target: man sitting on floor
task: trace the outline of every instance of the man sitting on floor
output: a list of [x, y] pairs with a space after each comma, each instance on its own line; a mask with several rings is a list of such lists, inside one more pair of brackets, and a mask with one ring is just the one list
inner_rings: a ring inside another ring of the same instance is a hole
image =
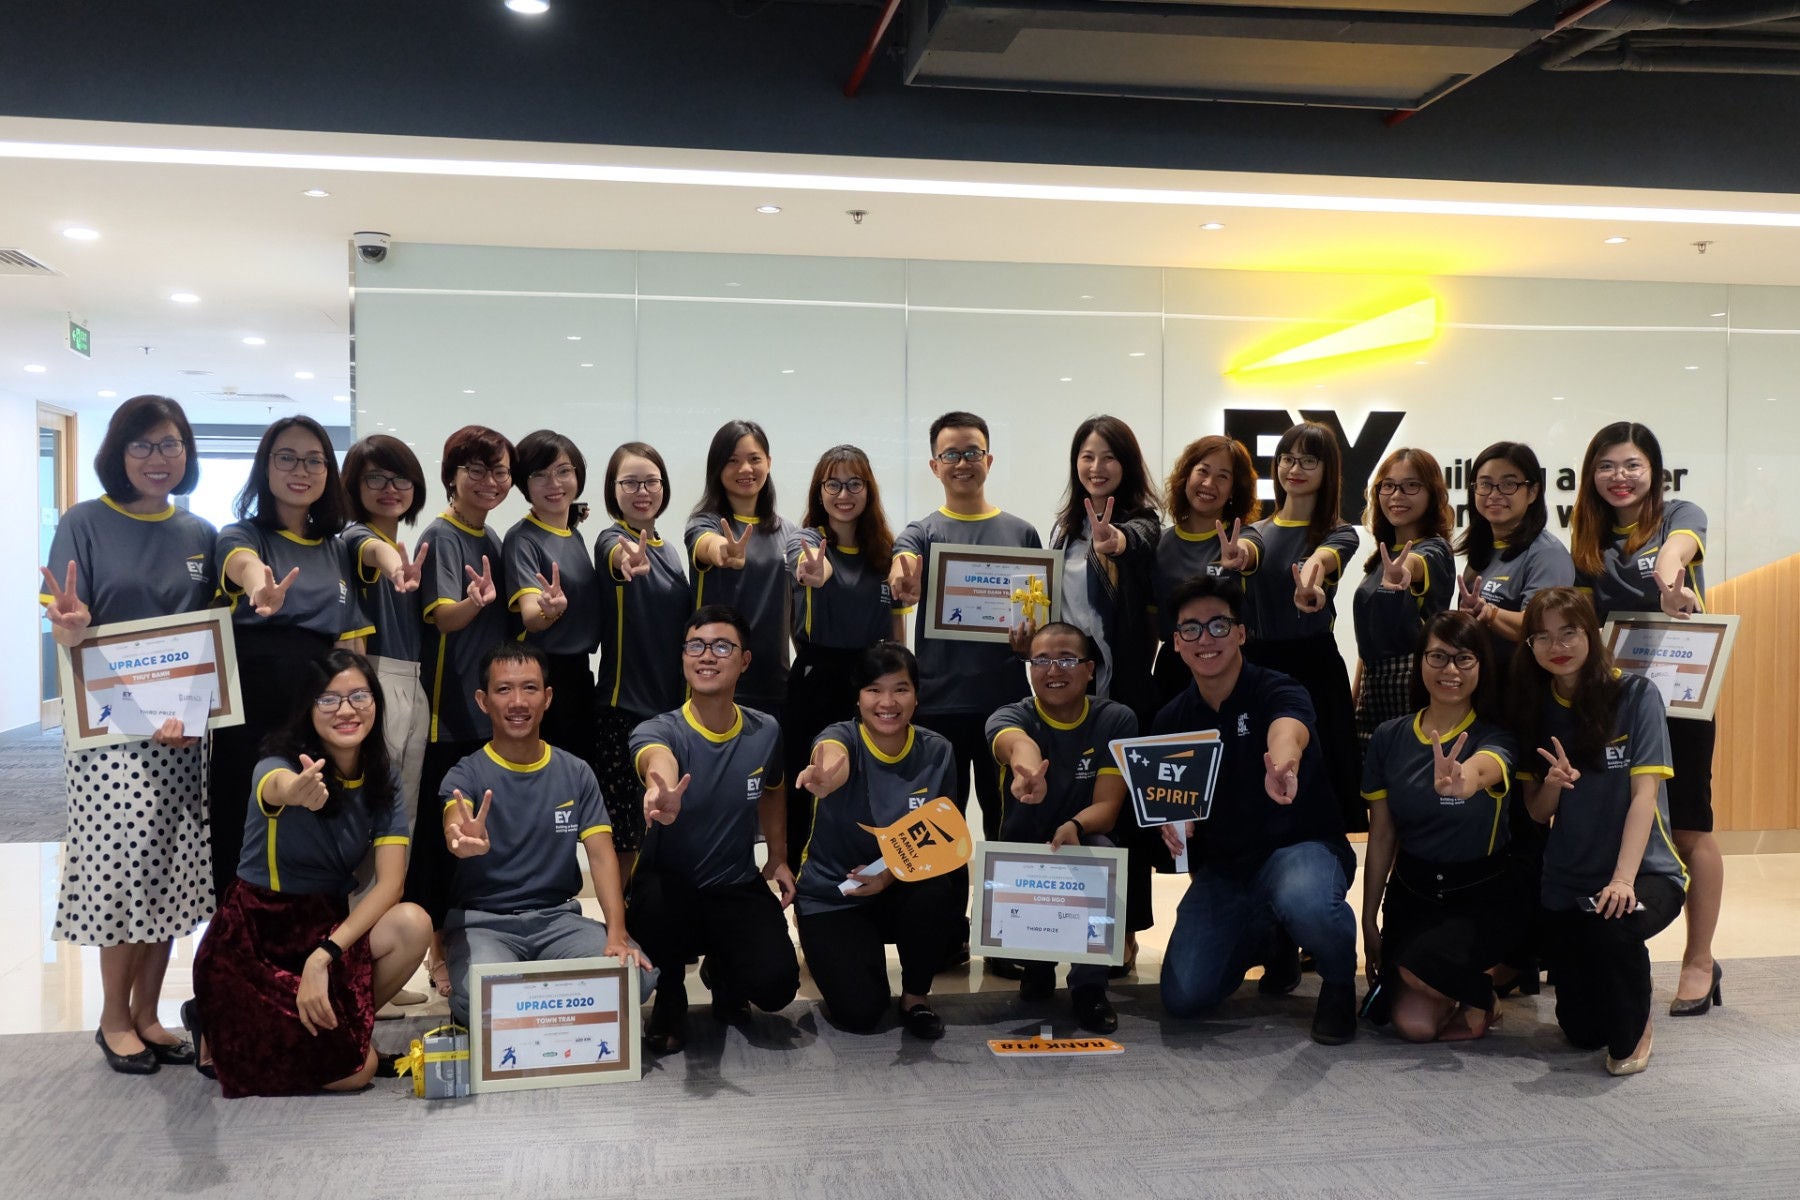
[[[611, 838], [611, 824], [593, 771], [583, 760], [546, 744], [539, 735], [543, 716], [552, 700], [543, 652], [529, 645], [508, 641], [494, 646], [483, 658], [476, 702], [493, 724], [489, 743], [448, 770], [441, 785], [444, 836], [455, 861], [444, 935], [452, 985], [450, 1008], [457, 1023], [469, 1024], [468, 967], [473, 963], [506, 963], [605, 956], [638, 963], [641, 996], [647, 999], [658, 975], [627, 934], [620, 876]], [[582, 884], [576, 843], [584, 845], [605, 924], [584, 916], [577, 896]]]

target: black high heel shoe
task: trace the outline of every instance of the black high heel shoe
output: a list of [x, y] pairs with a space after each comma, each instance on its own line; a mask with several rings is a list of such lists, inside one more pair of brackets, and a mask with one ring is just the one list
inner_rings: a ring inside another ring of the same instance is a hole
[[1701, 997], [1693, 999], [1683, 999], [1678, 997], [1672, 1000], [1669, 1011], [1672, 1017], [1705, 1015], [1713, 1006], [1723, 1007], [1721, 986], [1722, 968], [1715, 959], [1712, 971], [1712, 983], [1710, 991]]
[[204, 1036], [196, 1000], [190, 999], [182, 1004], [179, 1011], [183, 1026], [191, 1034], [194, 1054], [192, 1061], [197, 1072], [206, 1078], [216, 1080], [217, 1074], [213, 1064], [200, 1061], [200, 1053]]

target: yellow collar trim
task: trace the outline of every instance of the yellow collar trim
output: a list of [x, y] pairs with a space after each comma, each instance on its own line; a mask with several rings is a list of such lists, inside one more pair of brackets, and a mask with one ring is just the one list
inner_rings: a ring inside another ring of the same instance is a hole
[[547, 743], [541, 743], [543, 750], [541, 757], [534, 762], [527, 764], [515, 763], [501, 756], [489, 742], [482, 748], [491, 761], [502, 768], [515, 773], [531, 773], [542, 769], [548, 765], [551, 759], [552, 747]]
[[1272, 518], [1273, 523], [1276, 527], [1285, 528], [1296, 528], [1305, 527], [1310, 524], [1310, 520], [1299, 520], [1283, 518], [1277, 516]]
[[1631, 533], [1637, 526], [1638, 522], [1633, 521], [1631, 524], [1623, 526], [1613, 525], [1610, 530], [1614, 534], [1622, 535]]
[[940, 506], [939, 511], [942, 515], [955, 520], [968, 522], [983, 521], [1000, 515], [1001, 511], [998, 506], [980, 514], [964, 514], [953, 512], [946, 506]]
[[359, 776], [354, 779], [349, 779], [341, 780], [342, 785], [347, 789], [358, 789], [363, 787], [365, 776]]
[[1070, 731], [1080, 728], [1088, 719], [1091, 705], [1088, 697], [1084, 695], [1080, 717], [1072, 723], [1064, 723], [1050, 716], [1036, 696], [1033, 695], [1033, 704], [1040, 718], [1053, 728], [1062, 731]]
[[561, 528], [553, 526], [541, 520], [533, 513], [527, 513], [525, 520], [545, 531], [557, 536], [566, 538], [572, 536], [572, 531], [567, 528]]
[[[1440, 737], [1447, 742], [1453, 739], [1471, 726], [1476, 716], [1472, 707], [1465, 717], [1451, 730], [1441, 732]], [[1432, 741], [1423, 730], [1422, 721], [1427, 710], [1421, 709], [1415, 715], [1413, 723], [1413, 733], [1422, 745], [1431, 745]]]
[[159, 522], [169, 520], [177, 512], [176, 507], [171, 501], [165, 510], [155, 514], [140, 514], [131, 512], [123, 507], [109, 496], [102, 494], [101, 499], [103, 503], [117, 512], [131, 519], [146, 522]]
[[915, 730], [910, 724], [907, 729], [906, 739], [900, 752], [891, 756], [881, 751], [871, 737], [866, 727], [859, 720], [858, 731], [866, 748], [881, 762], [891, 765], [901, 762], [912, 752], [915, 740]]
[[282, 537], [297, 544], [310, 547], [320, 545], [324, 539], [320, 538], [307, 538], [297, 535], [286, 529], [280, 529], [275, 531]]
[[363, 522], [364, 526], [375, 536], [388, 545], [397, 549], [399, 545], [397, 540], [389, 537], [378, 528], [367, 522]]
[[447, 510], [439, 515], [454, 527], [467, 534], [474, 537], [482, 537], [485, 532], [485, 528], [473, 528], [465, 524], [456, 518], [451, 511]]
[[1217, 538], [1217, 529], [1197, 534], [1188, 532], [1177, 525], [1173, 526], [1176, 536], [1181, 540], [1191, 542], [1202, 542]]
[[744, 721], [741, 708], [733, 704], [734, 719], [730, 728], [722, 733], [715, 732], [706, 727], [698, 718], [690, 699], [683, 704], [681, 712], [690, 727], [714, 744], [722, 744], [735, 738], [742, 730]]
[[[615, 524], [622, 529], [635, 541], [637, 536], [637, 531], [630, 526], [628, 522], [621, 519], [615, 519]], [[663, 540], [654, 534], [654, 526], [651, 535], [645, 539], [645, 545], [659, 547], [663, 545]]]

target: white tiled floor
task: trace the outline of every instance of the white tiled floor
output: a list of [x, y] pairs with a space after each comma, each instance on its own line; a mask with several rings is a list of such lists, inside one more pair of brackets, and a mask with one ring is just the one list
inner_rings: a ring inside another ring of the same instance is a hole
[[[97, 950], [56, 940], [52, 935], [61, 850], [60, 843], [37, 844], [0, 844], [0, 909], [13, 918], [0, 924], [0, 1034], [94, 1029], [101, 1006]], [[1784, 956], [1800, 953], [1800, 853], [1728, 854], [1724, 916], [1715, 946], [1719, 958]], [[1154, 883], [1159, 926], [1142, 935], [1137, 982], [1155, 981], [1164, 944], [1186, 879], [1159, 875]], [[175, 1027], [180, 1003], [191, 996], [190, 969], [197, 936], [178, 941], [166, 981], [162, 1007], [165, 1023]], [[938, 977], [936, 994], [1015, 988], [1014, 982], [986, 978], [978, 959], [967, 970]], [[1679, 920], [1650, 944], [1654, 960], [1673, 961], [1680, 957], [1685, 933]], [[688, 983], [697, 1000], [702, 994], [692, 972]], [[1354, 905], [1360, 898], [1360, 881], [1351, 898]]]

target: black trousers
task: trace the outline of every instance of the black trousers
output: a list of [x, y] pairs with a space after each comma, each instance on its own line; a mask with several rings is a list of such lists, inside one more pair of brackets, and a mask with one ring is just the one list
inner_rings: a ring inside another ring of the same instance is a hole
[[544, 741], [593, 765], [597, 754], [596, 684], [587, 654], [549, 656], [548, 684], [553, 690], [552, 702], [542, 718], [541, 735]]
[[837, 649], [804, 644], [798, 647], [789, 677], [786, 703], [782, 716], [787, 789], [787, 846], [789, 866], [797, 870], [812, 829], [814, 798], [794, 785], [794, 781], [810, 760], [813, 741], [828, 725], [857, 716], [857, 690], [853, 681], [866, 649]]
[[763, 880], [703, 889], [695, 888], [678, 875], [649, 866], [640, 859], [632, 875], [627, 900], [628, 926], [644, 952], [662, 973], [657, 988], [658, 1001], [685, 1005], [685, 964], [694, 957], [705, 956], [714, 999], [725, 1003], [748, 1002], [765, 1011], [778, 1011], [792, 1002], [799, 987], [799, 968], [780, 904]]
[[963, 936], [962, 913], [968, 886], [966, 868], [949, 875], [913, 883], [896, 883], [854, 907], [799, 916], [797, 924], [808, 967], [832, 1022], [849, 1032], [866, 1033], [877, 1027], [892, 1000], [884, 946], [895, 944], [900, 961], [903, 994], [928, 995], [935, 972]]
[[1639, 874], [1633, 888], [1644, 909], [1622, 918], [1606, 919], [1579, 910], [1544, 910], [1542, 923], [1555, 974], [1557, 1020], [1569, 1041], [1581, 1049], [1605, 1047], [1614, 1059], [1628, 1058], [1641, 1038], [1650, 1016], [1652, 989], [1647, 941], [1668, 926], [1679, 914], [1686, 897], [1679, 884], [1661, 875]]
[[[430, 917], [434, 929], [442, 929], [445, 916], [451, 906], [449, 894], [454, 860], [446, 845], [443, 829], [443, 805], [439, 792], [445, 775], [461, 759], [480, 750], [486, 742], [482, 740], [428, 742], [421, 769], [420, 795], [410, 851], [403, 898], [421, 906]], [[478, 808], [481, 800], [477, 797], [468, 797]]]

